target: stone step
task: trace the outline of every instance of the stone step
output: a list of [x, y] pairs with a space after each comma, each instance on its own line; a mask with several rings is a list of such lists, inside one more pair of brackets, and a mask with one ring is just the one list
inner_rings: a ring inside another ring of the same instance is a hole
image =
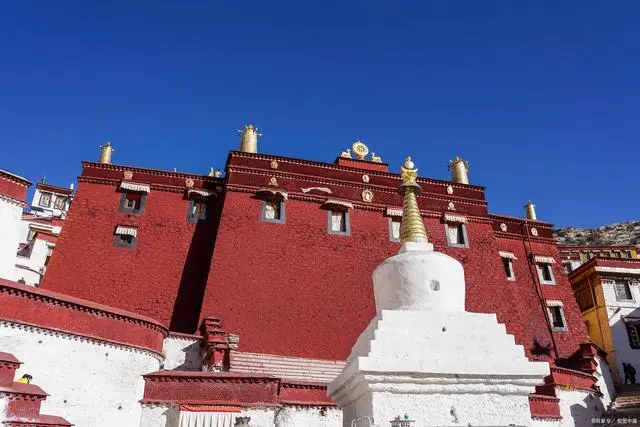
[[61, 417], [46, 415], [38, 415], [40, 416], [27, 418], [23, 417], [11, 417], [4, 421], [2, 425], [8, 427], [68, 427], [73, 425], [65, 419]]

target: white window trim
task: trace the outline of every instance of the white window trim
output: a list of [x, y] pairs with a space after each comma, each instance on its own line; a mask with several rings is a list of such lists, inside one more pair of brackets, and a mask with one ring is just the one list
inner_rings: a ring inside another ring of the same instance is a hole
[[[549, 321], [554, 332], [568, 332], [568, 326], [566, 318], [563, 307], [564, 307], [561, 301], [546, 301], [546, 306], [549, 317]], [[553, 326], [553, 315], [551, 309], [553, 307], [559, 307], [560, 316], [563, 323], [563, 327], [557, 327]]]
[[[541, 284], [551, 285], [555, 285], [556, 284], [555, 277], [552, 266], [552, 264], [548, 263], [540, 262], [536, 262], [536, 268], [538, 275], [539, 280]], [[551, 278], [549, 281], [545, 280], [542, 273], [542, 269], [541, 265], [546, 265], [548, 266]]]
[[[466, 229], [466, 224], [463, 222], [459, 222], [445, 222], [445, 232], [447, 243], [449, 247], [464, 248], [469, 248], [469, 241]], [[451, 242], [449, 238], [449, 226], [461, 226], [464, 244], [459, 244], [456, 242]]]
[[507, 280], [511, 281], [515, 281], [516, 280], [515, 273], [513, 266], [513, 260], [518, 258], [512, 257], [501, 256], [501, 257], [503, 264], [505, 260], [507, 260], [509, 266], [510, 274], [511, 275], [507, 276]]

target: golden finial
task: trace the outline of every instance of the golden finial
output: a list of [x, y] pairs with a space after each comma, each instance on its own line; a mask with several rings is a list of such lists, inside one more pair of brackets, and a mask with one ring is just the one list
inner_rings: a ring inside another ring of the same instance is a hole
[[401, 224], [400, 229], [400, 242], [403, 243], [409, 242], [422, 243], [428, 242], [425, 226], [418, 206], [416, 195], [420, 193], [421, 189], [417, 181], [418, 171], [410, 157], [407, 157], [403, 166], [401, 166], [401, 176], [403, 181], [399, 189], [404, 198]]
[[98, 146], [101, 150], [100, 158], [99, 159], [99, 163], [107, 164], [111, 164], [111, 161], [112, 153], [116, 151], [108, 140], [104, 145]]
[[258, 133], [258, 129], [251, 124], [247, 124], [243, 129], [238, 131], [241, 135], [240, 151], [244, 152], [253, 153], [257, 153], [258, 149], [258, 137], [263, 135]]
[[347, 149], [341, 153], [340, 157], [345, 158], [352, 158], [351, 154], [351, 150], [349, 149]]
[[454, 182], [464, 184], [469, 184], [468, 175], [469, 164], [468, 161], [463, 160], [460, 156], [456, 156], [455, 160], [449, 161], [449, 168], [451, 172], [451, 180]]
[[213, 167], [210, 167], [210, 172], [209, 170], [208, 176], [212, 177], [215, 176], [214, 169]]
[[526, 214], [526, 218], [532, 220], [537, 220], [537, 216], [535, 208], [535, 205], [530, 199], [526, 205], [524, 205]]
[[222, 175], [222, 173], [220, 169], [218, 169], [214, 174], [215, 177], [221, 177]]

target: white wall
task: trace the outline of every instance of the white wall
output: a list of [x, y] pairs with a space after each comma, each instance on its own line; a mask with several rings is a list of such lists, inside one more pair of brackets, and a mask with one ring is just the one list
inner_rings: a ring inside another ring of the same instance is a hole
[[[33, 198], [31, 206], [39, 209], [43, 209], [45, 213], [37, 211], [36, 210], [37, 214], [43, 215], [47, 215], [59, 216], [64, 213], [68, 211], [70, 204], [70, 200], [69, 196], [62, 194], [53, 193], [49, 191], [43, 191], [46, 193], [51, 194], [51, 199], [49, 207], [44, 206], [40, 206], [40, 202], [41, 190], [36, 187]], [[66, 198], [66, 202], [62, 210], [55, 207], [55, 202], [58, 197]]]
[[616, 397], [615, 387], [611, 370], [607, 361], [596, 355], [596, 360], [598, 365], [594, 374], [597, 379], [597, 385], [603, 394], [602, 401], [604, 407], [608, 408], [610, 404]]
[[561, 427], [563, 423], [559, 420], [534, 419], [532, 419], [531, 423], [531, 427]]
[[33, 383], [39, 386], [49, 394], [42, 406], [42, 413], [64, 417], [76, 426], [89, 427], [137, 426], [140, 422], [141, 408], [139, 401], [143, 397], [144, 381], [140, 375], [158, 370], [160, 365], [159, 357], [152, 353], [90, 340], [77, 336], [40, 329], [0, 320], [0, 349], [13, 355], [23, 363], [16, 374], [18, 378], [26, 373], [33, 375]]
[[[251, 427], [342, 427], [342, 411], [336, 408], [328, 408], [325, 416], [320, 416], [320, 408], [314, 407], [310, 408], [304, 407], [285, 406], [280, 408], [248, 408], [243, 410], [235, 416], [247, 416], [251, 418], [250, 423]], [[179, 427], [179, 412], [176, 406], [168, 404], [164, 405], [153, 405], [143, 404], [140, 427]]]
[[561, 427], [590, 426], [594, 424], [591, 420], [594, 418], [601, 418], [606, 409], [600, 399], [594, 394], [583, 391], [575, 390], [564, 390], [556, 388], [556, 395], [560, 400], [559, 404], [560, 408], [560, 413], [563, 418], [562, 420]]
[[6, 420], [7, 410], [8, 398], [0, 396], [0, 422]]
[[15, 267], [16, 255], [20, 241], [20, 225], [22, 213], [22, 208], [18, 205], [0, 197], [0, 278], [11, 280], [15, 280]]
[[200, 339], [171, 335], [164, 339], [163, 348], [163, 352], [165, 355], [165, 360], [162, 368], [168, 370], [193, 371], [202, 371], [200, 351]]
[[15, 276], [17, 280], [24, 279], [27, 285], [35, 286], [40, 283], [45, 272], [44, 264], [49, 253], [54, 249], [55, 244], [42, 239], [33, 239], [30, 245], [28, 256], [17, 256], [15, 265], [16, 271]]

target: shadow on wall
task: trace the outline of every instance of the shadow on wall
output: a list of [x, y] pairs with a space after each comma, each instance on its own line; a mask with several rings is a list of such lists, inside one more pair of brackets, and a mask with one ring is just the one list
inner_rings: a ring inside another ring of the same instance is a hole
[[606, 410], [600, 399], [592, 394], [588, 394], [583, 400], [583, 403], [577, 403], [570, 406], [570, 413], [576, 426], [590, 426], [594, 425], [593, 418], [601, 418], [605, 416]]
[[221, 212], [221, 208], [224, 204], [224, 196], [219, 194], [218, 199], [211, 197], [209, 203], [208, 219], [196, 223], [189, 249], [186, 257], [179, 287], [175, 302], [169, 327], [170, 331], [192, 334], [197, 331], [200, 314], [208, 276], [212, 260], [212, 256]]
[[172, 370], [185, 371], [201, 371], [201, 362], [200, 355], [201, 347], [200, 342], [194, 342], [181, 350], [185, 353], [184, 362]]
[[[636, 381], [640, 383], [640, 309], [636, 308], [630, 311], [625, 308], [617, 308], [614, 310], [609, 310], [608, 314], [609, 318], [618, 317], [611, 325], [611, 337], [615, 352], [615, 364], [613, 364], [611, 358], [607, 358], [610, 364], [614, 381], [620, 384], [624, 384], [624, 373], [622, 363], [629, 363], [637, 370]], [[635, 342], [637, 349], [631, 346], [631, 342]], [[624, 317], [628, 317], [628, 322], [625, 322]]]
[[553, 359], [552, 352], [552, 343], [544, 344], [540, 343], [537, 339], [534, 339], [533, 344], [530, 350], [531, 355], [537, 360], [548, 360]]

